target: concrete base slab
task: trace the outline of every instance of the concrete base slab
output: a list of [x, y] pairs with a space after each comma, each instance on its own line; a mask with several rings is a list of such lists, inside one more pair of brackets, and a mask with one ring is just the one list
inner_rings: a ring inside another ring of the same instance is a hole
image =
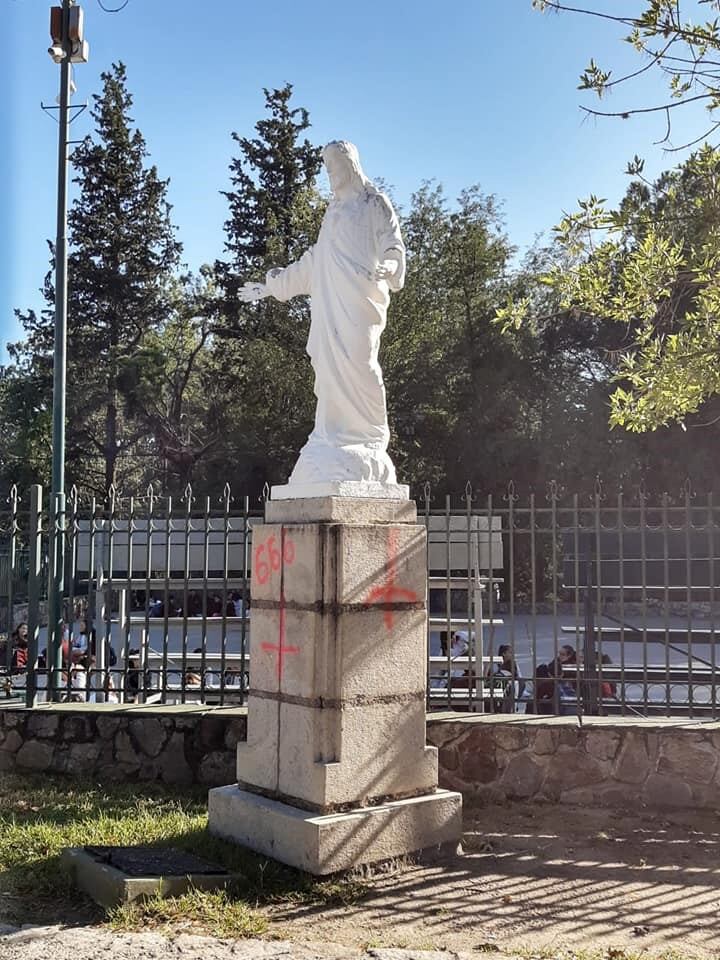
[[232, 878], [229, 872], [193, 874], [178, 876], [157, 876], [139, 877], [131, 876], [111, 865], [100, 861], [80, 846], [63, 849], [61, 856], [61, 866], [70, 876], [75, 885], [97, 903], [106, 907], [112, 907], [141, 898], [148, 898], [153, 896], [170, 897], [182, 895], [191, 889], [213, 890], [225, 887]]
[[441, 855], [458, 849], [462, 835], [462, 799], [459, 793], [442, 790], [427, 795], [339, 813], [323, 814], [313, 813], [240, 789], [236, 784], [209, 791], [209, 832], [315, 876], [324, 876], [422, 852], [425, 856], [434, 851]]
[[347, 481], [343, 480], [319, 483], [289, 484], [271, 487], [271, 498], [276, 500], [335, 497], [346, 497], [370, 499], [409, 500], [409, 485], [395, 484], [367, 481]]

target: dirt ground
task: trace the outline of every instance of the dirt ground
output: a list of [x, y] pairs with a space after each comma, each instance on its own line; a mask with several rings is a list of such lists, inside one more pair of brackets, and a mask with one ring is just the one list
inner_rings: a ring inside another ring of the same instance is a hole
[[482, 809], [468, 816], [464, 856], [432, 866], [407, 866], [368, 880], [368, 892], [353, 904], [329, 908], [286, 903], [266, 909], [272, 922], [269, 936], [262, 941], [227, 942], [196, 936], [187, 925], [135, 933], [118, 933], [92, 925], [22, 931], [0, 939], [1, 960], [92, 960], [99, 956], [120, 960], [238, 960], [285, 957], [295, 960], [425, 960], [539, 958], [630, 960], [637, 957], [720, 958], [720, 813], [654, 815], [646, 811], [611, 811], [539, 805], [513, 804]]
[[373, 881], [371, 893], [359, 903], [345, 908], [316, 910], [284, 907], [273, 912], [273, 930], [290, 940], [326, 940], [345, 945], [418, 948], [482, 953], [519, 951], [526, 955], [551, 948], [589, 951], [614, 948], [619, 952], [661, 954], [672, 948], [681, 956], [720, 957], [720, 813], [654, 815], [645, 811], [614, 811], [525, 804], [483, 808], [466, 820], [465, 855], [455, 861], [429, 867], [412, 867]]

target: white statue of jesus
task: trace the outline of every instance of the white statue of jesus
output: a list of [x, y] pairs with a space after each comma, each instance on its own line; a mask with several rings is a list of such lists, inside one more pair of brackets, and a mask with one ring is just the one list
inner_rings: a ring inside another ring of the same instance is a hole
[[385, 495], [407, 497], [406, 488], [397, 486], [395, 468], [387, 452], [389, 437], [385, 391], [378, 355], [381, 334], [385, 328], [390, 292], [402, 289], [405, 273], [405, 252], [398, 221], [389, 199], [368, 180], [361, 168], [357, 148], [348, 141], [330, 142], [322, 151], [333, 195], [324, 217], [317, 243], [295, 263], [268, 271], [265, 283], [246, 283], [240, 292], [240, 300], [248, 302], [272, 296], [283, 302], [302, 294], [311, 296], [311, 323], [307, 349], [315, 374], [316, 415], [314, 427], [302, 451], [282, 496], [311, 495], [311, 487], [346, 481], [342, 489], [361, 496], [364, 488], [374, 496], [383, 489], [396, 491]]

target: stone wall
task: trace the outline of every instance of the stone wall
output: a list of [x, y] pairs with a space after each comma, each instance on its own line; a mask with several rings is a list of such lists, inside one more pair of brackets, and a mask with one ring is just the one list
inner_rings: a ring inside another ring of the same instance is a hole
[[[440, 786], [461, 791], [467, 806], [518, 799], [604, 806], [645, 805], [651, 808], [685, 807], [717, 809], [720, 799], [720, 723], [685, 720], [638, 720], [627, 718], [586, 718], [580, 726], [574, 718], [535, 718], [436, 713], [428, 718], [428, 742], [439, 748]], [[235, 745], [246, 738], [246, 708], [91, 706], [68, 704], [29, 709], [0, 706], [0, 771], [45, 771], [112, 781], [162, 781], [166, 783], [216, 786], [235, 782]]]
[[525, 799], [598, 806], [644, 805], [651, 808], [717, 808], [720, 797], [720, 722], [699, 722], [686, 719], [653, 721], [624, 718], [585, 718], [580, 726], [575, 718], [545, 718], [491, 717], [447, 715], [433, 718], [428, 725], [428, 741], [439, 748], [441, 786], [462, 792], [466, 805]]
[[235, 780], [235, 754], [237, 742], [246, 737], [246, 711], [241, 709], [182, 707], [164, 708], [59, 705], [28, 710], [21, 708], [0, 709], [0, 771], [41, 771], [96, 778], [101, 781], [160, 781], [170, 784], [224, 785]]

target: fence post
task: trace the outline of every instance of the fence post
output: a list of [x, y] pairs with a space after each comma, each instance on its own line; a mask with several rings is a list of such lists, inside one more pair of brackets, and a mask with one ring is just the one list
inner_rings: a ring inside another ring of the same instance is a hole
[[[480, 569], [479, 530], [478, 532], [478, 557], [472, 594], [473, 628], [476, 638], [474, 650], [475, 654], [475, 663], [470, 665], [470, 669], [474, 669], [477, 686], [477, 702], [474, 706], [470, 698], [471, 708], [476, 712], [485, 713], [485, 647], [483, 627], [483, 587], [480, 577]], [[491, 679], [488, 686], [491, 703], [494, 695], [493, 683]], [[487, 653], [493, 654], [490, 648]]]
[[42, 512], [43, 490], [42, 485], [32, 485], [30, 489], [29, 546], [28, 591], [28, 665], [26, 687], [26, 707], [35, 707], [37, 692], [37, 663], [39, 652], [39, 606], [42, 587], [41, 580], [42, 558]]
[[105, 551], [105, 539], [103, 526], [102, 548], [96, 553], [96, 567], [94, 573], [96, 587], [95, 598], [95, 623], [96, 627], [95, 642], [95, 684], [96, 690], [95, 703], [104, 703], [106, 699], [105, 693], [106, 687], [106, 639], [105, 635], [106, 625], [106, 586], [103, 559]]
[[593, 536], [590, 532], [587, 539], [586, 568], [586, 582], [584, 602], [585, 627], [584, 632], [583, 667], [584, 682], [583, 687], [583, 704], [585, 713], [593, 715], [598, 712], [598, 694], [596, 654], [595, 643], [595, 612], [593, 602], [594, 576], [593, 548]]
[[4, 665], [9, 673], [11, 668], [13, 652], [12, 647], [12, 637], [14, 629], [14, 583], [17, 576], [18, 556], [17, 544], [18, 538], [18, 495], [17, 486], [13, 485], [10, 492], [9, 501], [11, 508], [9, 531], [10, 541], [7, 568], [7, 604], [6, 641], [5, 649], [6, 661]]
[[49, 506], [49, 557], [48, 602], [48, 639], [47, 646], [48, 684], [48, 698], [54, 702], [58, 702], [62, 699], [63, 687], [62, 675], [64, 663], [63, 646], [65, 635], [65, 548], [66, 526], [66, 504], [64, 491], [51, 495]]

